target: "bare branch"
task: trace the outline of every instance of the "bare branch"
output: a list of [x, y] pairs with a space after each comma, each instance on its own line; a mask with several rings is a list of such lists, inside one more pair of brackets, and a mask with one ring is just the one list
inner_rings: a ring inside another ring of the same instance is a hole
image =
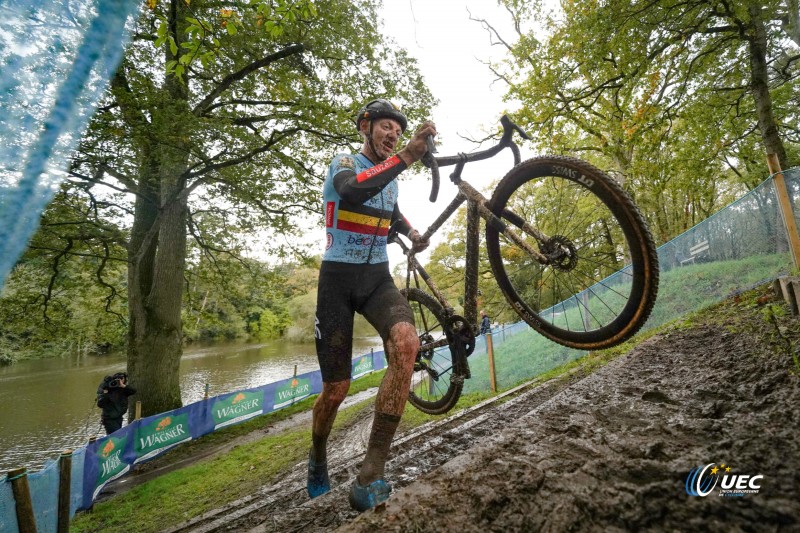
[[293, 55], [302, 53], [305, 49], [305, 46], [301, 44], [294, 44], [258, 60], [227, 76], [192, 110], [193, 114], [199, 116], [207, 112], [209, 107], [220, 95], [231, 87], [235, 83], [243, 79], [250, 74], [269, 65], [274, 62]]

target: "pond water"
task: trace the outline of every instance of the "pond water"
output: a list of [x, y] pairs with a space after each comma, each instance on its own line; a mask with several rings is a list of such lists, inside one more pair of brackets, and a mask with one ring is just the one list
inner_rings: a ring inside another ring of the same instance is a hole
[[[0, 367], [0, 473], [24, 466], [35, 472], [49, 459], [57, 457], [63, 450], [76, 449], [85, 444], [90, 436], [105, 434], [100, 424], [100, 409], [95, 406], [95, 391], [103, 377], [125, 369], [125, 354], [104, 355], [24, 361], [8, 367]], [[256, 344], [222, 343], [206, 346], [191, 346], [185, 349], [180, 368], [182, 398], [184, 405], [202, 399], [208, 383], [210, 396], [271, 383], [292, 376], [296, 365], [298, 374], [319, 369], [313, 344], [299, 344], [281, 340]], [[371, 348], [382, 349], [380, 337], [354, 338], [354, 356], [369, 353]]]

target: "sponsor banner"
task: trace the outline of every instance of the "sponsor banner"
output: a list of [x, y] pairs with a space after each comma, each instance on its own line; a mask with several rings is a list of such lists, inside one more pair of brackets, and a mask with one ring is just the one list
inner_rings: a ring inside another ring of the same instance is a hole
[[264, 394], [260, 389], [255, 391], [244, 391], [236, 393], [215, 401], [212, 406], [212, 412], [215, 430], [223, 427], [241, 422], [262, 414], [264, 411]]
[[273, 409], [278, 409], [292, 404], [309, 396], [315, 392], [312, 388], [310, 377], [298, 376], [277, 384], [274, 394]]
[[373, 371], [383, 370], [387, 366], [386, 361], [385, 354], [383, 350], [374, 351], [372, 355]]
[[[290, 405], [322, 390], [322, 374], [317, 370], [282, 381], [247, 390], [199, 401], [173, 411], [135, 421], [111, 435], [87, 445], [83, 465], [83, 495], [80, 510], [89, 508], [106, 484], [128, 473], [132, 465], [155, 457], [180, 443], [199, 438], [217, 429], [244, 421], [264, 413], [268, 413]], [[353, 360], [352, 367], [355, 378], [385, 367], [385, 357], [382, 351], [376, 351], [373, 355], [362, 356]]]
[[153, 457], [180, 443], [187, 441], [192, 439], [189, 423], [189, 412], [184, 412], [180, 414], [173, 412], [169, 414], [150, 418], [147, 422], [143, 421], [136, 429], [135, 449], [136, 457], [134, 463], [144, 461]]
[[[94, 489], [91, 496], [91, 502], [95, 499], [106, 484], [120, 477], [128, 472], [131, 466], [126, 460], [125, 451], [131, 431], [129, 431], [120, 436], [114, 437], [118, 432], [97, 442], [95, 452], [92, 458], [93, 466], [97, 476], [91, 485]], [[87, 463], [89, 458], [87, 453]]]
[[357, 379], [374, 371], [374, 366], [373, 357], [370, 355], [364, 355], [364, 356], [357, 358], [352, 361], [352, 369], [351, 373], [352, 379]]

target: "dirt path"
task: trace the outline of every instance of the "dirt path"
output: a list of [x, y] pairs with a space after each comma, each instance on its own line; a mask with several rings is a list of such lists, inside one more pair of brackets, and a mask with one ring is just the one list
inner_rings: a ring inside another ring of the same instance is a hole
[[[800, 390], [797, 377], [788, 374], [787, 359], [766, 355], [756, 342], [714, 327], [705, 327], [686, 333], [665, 336], [618, 360], [534, 410], [500, 434], [392, 497], [384, 512], [365, 515], [344, 531], [404, 530], [425, 531], [639, 531], [643, 530], [696, 531], [771, 531], [800, 529], [800, 455], [798, 449]], [[737, 474], [764, 475], [759, 493], [736, 497], [720, 497], [716, 491], [706, 497], [687, 496], [684, 482], [691, 468], [709, 463], [724, 464]]]
[[[691, 329], [677, 329], [646, 341], [632, 352], [585, 377], [578, 375], [515, 392], [510, 401], [490, 403], [397, 439], [386, 476], [396, 489], [385, 507], [359, 515], [348, 509], [346, 491], [356, 472], [360, 456], [337, 457], [332, 470], [333, 491], [310, 502], [304, 492], [304, 463], [297, 466], [279, 485], [267, 487], [249, 501], [231, 505], [185, 525], [184, 531], [328, 531], [337, 527], [351, 531], [800, 531], [800, 450], [798, 446], [800, 386], [791, 355], [800, 344], [800, 318], [765, 318], [765, 307], [745, 302], [731, 302]], [[690, 469], [712, 463], [723, 469], [710, 496], [688, 496], [685, 482]], [[732, 474], [755, 476], [759, 493], [720, 497], [724, 467]], [[370, 420], [365, 416], [350, 434], [363, 445]]]

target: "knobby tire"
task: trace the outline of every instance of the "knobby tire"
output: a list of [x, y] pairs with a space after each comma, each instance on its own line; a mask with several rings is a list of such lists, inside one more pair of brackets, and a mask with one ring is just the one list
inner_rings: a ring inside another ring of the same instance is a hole
[[[648, 318], [655, 303], [659, 276], [658, 259], [651, 235], [641, 214], [628, 195], [617, 182], [592, 165], [574, 158], [558, 156], [545, 156], [523, 162], [513, 168], [499, 183], [489, 203], [490, 210], [513, 230], [522, 235], [528, 245], [545, 254], [562, 254], [557, 265], [543, 265], [503, 234], [503, 229], [496, 224], [487, 224], [486, 235], [489, 260], [499, 286], [512, 308], [534, 329], [556, 343], [583, 350], [609, 348], [627, 340], [639, 330]], [[521, 228], [523, 221], [540, 230], [560, 244], [544, 246]]]
[[[421, 350], [413, 373], [409, 393], [409, 401], [416, 409], [429, 414], [445, 414], [457, 403], [463, 389], [463, 379], [452, 380], [455, 366], [453, 360], [457, 353], [452, 344], [438, 348], [435, 352]], [[446, 314], [440, 303], [430, 295], [416, 288], [402, 290], [408, 299], [414, 313], [417, 330], [422, 344], [431, 340], [437, 341], [448, 337], [445, 332]], [[430, 373], [425, 370], [416, 370], [416, 366], [420, 362], [433, 368], [437, 373], [441, 372], [437, 380], [432, 380]]]

